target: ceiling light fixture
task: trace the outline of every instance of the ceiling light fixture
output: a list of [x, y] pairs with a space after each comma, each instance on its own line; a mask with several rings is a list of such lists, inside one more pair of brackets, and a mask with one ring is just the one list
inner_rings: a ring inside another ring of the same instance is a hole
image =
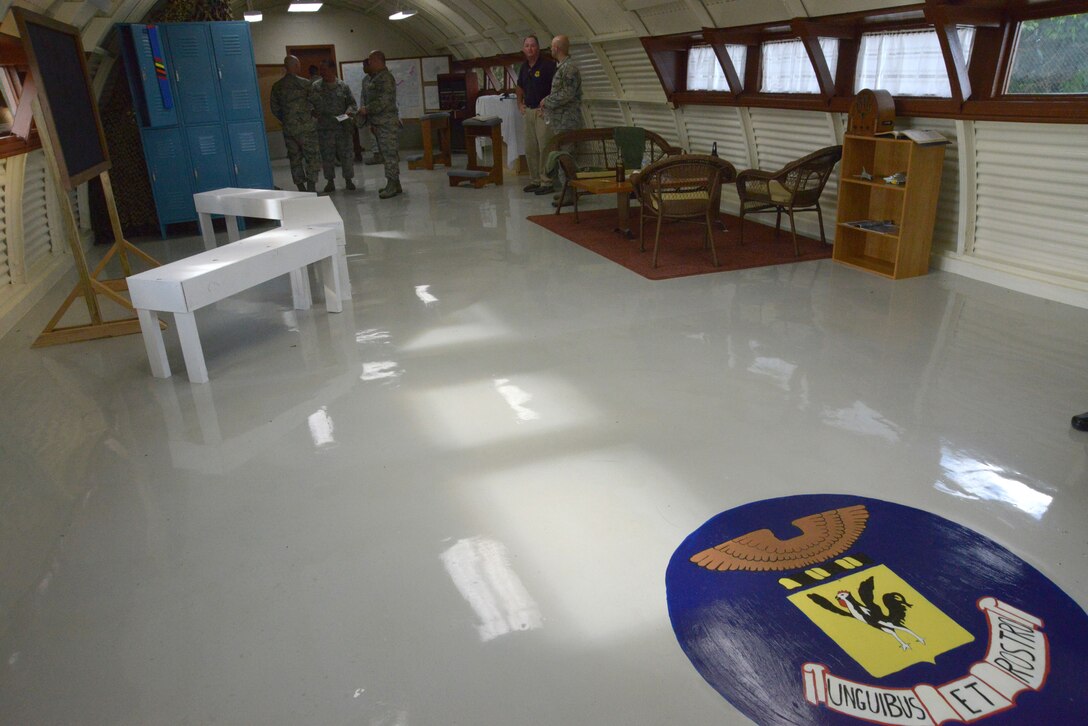
[[316, 12], [321, 9], [323, 3], [319, 2], [292, 2], [288, 8], [288, 12]]
[[389, 20], [403, 20], [412, 17], [418, 12], [415, 10], [404, 8], [394, 13], [389, 16]]
[[261, 22], [263, 19], [263, 13], [260, 11], [256, 11], [248, 10], [243, 13], [243, 17], [245, 21], [250, 22]]

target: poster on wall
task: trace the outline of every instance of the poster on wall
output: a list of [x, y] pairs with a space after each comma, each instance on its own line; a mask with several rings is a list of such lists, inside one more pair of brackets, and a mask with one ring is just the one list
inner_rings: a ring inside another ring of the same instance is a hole
[[437, 85], [428, 85], [424, 87], [425, 110], [430, 111], [436, 111], [441, 110], [440, 105], [440, 99]]
[[419, 118], [424, 112], [424, 106], [423, 85], [420, 58], [391, 59], [387, 60], [387, 67], [394, 76], [397, 86], [397, 98], [399, 114], [401, 119]]
[[435, 56], [433, 57], [424, 57], [421, 59], [422, 67], [422, 78], [425, 83], [436, 83], [438, 79], [439, 74], [449, 73], [449, 56]]
[[341, 78], [348, 86], [357, 103], [361, 103], [361, 95], [362, 81], [365, 76], [364, 69], [364, 61], [354, 61], [342, 62], [340, 65]]

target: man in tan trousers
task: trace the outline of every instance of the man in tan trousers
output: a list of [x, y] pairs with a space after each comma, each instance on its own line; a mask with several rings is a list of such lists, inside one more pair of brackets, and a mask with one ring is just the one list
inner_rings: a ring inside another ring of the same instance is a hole
[[536, 36], [530, 35], [523, 40], [523, 51], [526, 60], [520, 68], [516, 91], [519, 107], [525, 122], [525, 153], [529, 168], [530, 182], [523, 191], [544, 195], [553, 193], [552, 181], [545, 173], [545, 149], [553, 134], [546, 117], [539, 113], [540, 101], [551, 93], [552, 78], [556, 69], [556, 63], [552, 60], [541, 56], [539, 42]]

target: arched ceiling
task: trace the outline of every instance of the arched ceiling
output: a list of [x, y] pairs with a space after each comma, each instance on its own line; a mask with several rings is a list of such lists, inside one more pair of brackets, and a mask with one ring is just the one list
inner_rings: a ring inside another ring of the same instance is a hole
[[[537, 33], [545, 42], [555, 34], [567, 34], [576, 43], [595, 43], [643, 36], [691, 31], [706, 27], [723, 27], [914, 4], [900, 0], [546, 0], [535, 2], [531, 0], [327, 0], [328, 4], [384, 20], [399, 9], [410, 8], [419, 11], [415, 17], [397, 23], [397, 29], [431, 52], [452, 54], [456, 59], [519, 52], [524, 34]], [[248, 0], [252, 9], [261, 10], [283, 7], [288, 0]], [[247, 8], [247, 0], [231, 0], [237, 18]], [[79, 5], [84, 3], [57, 3], [63, 5]]]

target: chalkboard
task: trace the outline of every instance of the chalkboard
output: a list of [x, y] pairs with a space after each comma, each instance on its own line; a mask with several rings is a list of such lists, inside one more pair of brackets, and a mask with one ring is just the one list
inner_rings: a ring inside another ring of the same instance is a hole
[[13, 11], [27, 57], [46, 125], [61, 175], [60, 183], [69, 190], [110, 168], [109, 154], [86, 66], [85, 56], [78, 28], [15, 7]]

